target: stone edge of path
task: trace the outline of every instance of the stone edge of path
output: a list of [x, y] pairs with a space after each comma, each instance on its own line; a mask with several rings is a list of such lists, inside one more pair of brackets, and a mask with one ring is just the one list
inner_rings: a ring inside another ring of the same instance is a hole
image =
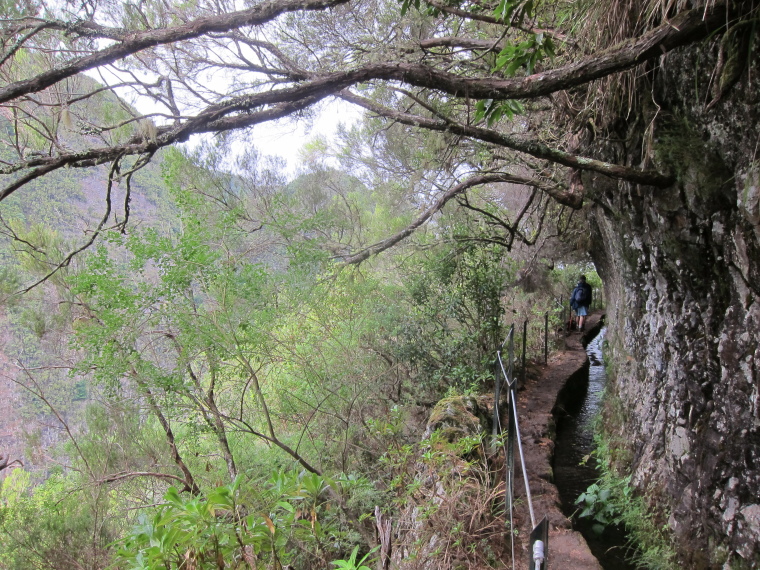
[[[554, 449], [555, 418], [554, 409], [561, 404], [562, 391], [589, 366], [584, 342], [591, 339], [599, 330], [604, 313], [598, 310], [587, 318], [587, 331], [584, 335], [575, 332], [565, 336], [565, 348], [550, 355], [548, 364], [538, 366], [539, 374], [526, 382], [519, 392], [517, 398], [518, 416], [535, 515], [537, 524], [545, 515], [550, 523], [548, 569], [577, 570], [602, 570], [602, 566], [591, 552], [583, 536], [572, 528], [570, 520], [563, 514], [558, 491], [553, 482], [552, 460]], [[519, 548], [515, 553], [517, 561], [516, 568], [528, 569], [528, 529], [531, 525], [518, 457], [515, 462], [518, 472], [515, 483], [515, 496], [524, 500], [517, 502], [518, 506], [515, 513]]]

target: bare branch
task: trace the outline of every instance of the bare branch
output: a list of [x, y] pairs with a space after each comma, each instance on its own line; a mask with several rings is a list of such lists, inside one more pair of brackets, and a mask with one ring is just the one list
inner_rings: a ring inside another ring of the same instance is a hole
[[4, 456], [5, 455], [0, 454], [0, 471], [5, 470], [3, 469], [9, 468], [15, 465], [22, 467], [24, 467], [23, 460], [17, 459], [10, 461], [9, 458]]
[[[118, 168], [119, 159], [117, 158], [112, 165], [108, 179], [106, 197], [106, 210], [98, 226], [87, 242], [75, 250], [69, 253], [58, 265], [44, 276], [31, 285], [25, 288], [21, 293], [27, 293], [56, 274], [61, 269], [68, 266], [76, 255], [87, 249], [94, 243], [110, 216], [111, 210], [111, 196], [114, 176]], [[128, 201], [125, 204], [128, 213]]]
[[32, 28], [30, 31], [20, 38], [17, 41], [0, 59], [0, 66], [4, 65], [6, 61], [16, 53], [26, 41], [41, 31], [52, 26], [46, 22], [42, 22]]
[[151, 409], [161, 425], [164, 431], [167, 443], [169, 447], [172, 458], [177, 466], [184, 475], [184, 479], [178, 479], [184, 482], [184, 489], [195, 495], [200, 495], [200, 489], [196, 483], [192, 474], [181, 455], [179, 451], [173, 431], [169, 422], [156, 400], [155, 396], [145, 381], [140, 377], [138, 372], [133, 369], [132, 376], [142, 392], [147, 399]]
[[139, 477], [151, 477], [165, 480], [176, 481], [185, 485], [186, 481], [179, 477], [174, 475], [156, 472], [121, 472], [119, 473], [111, 474], [96, 481], [97, 484], [113, 483], [117, 481]]
[[200, 18], [180, 26], [150, 30], [142, 32], [129, 32], [119, 37], [119, 43], [59, 67], [40, 74], [31, 79], [15, 82], [0, 89], [0, 104], [25, 94], [42, 90], [66, 78], [96, 67], [108, 64], [151, 47], [191, 39], [214, 32], [223, 32], [246, 26], [262, 25], [287, 12], [307, 10], [320, 10], [345, 3], [350, 0], [270, 0], [246, 10]]
[[[663, 187], [671, 185], [674, 181], [673, 177], [653, 171], [646, 171], [602, 161], [551, 148], [536, 140], [527, 140], [503, 134], [499, 131], [468, 125], [463, 125], [449, 121], [439, 120], [397, 111], [378, 104], [368, 99], [344, 91], [339, 97], [383, 116], [401, 123], [435, 131], [446, 132], [472, 138], [528, 154], [536, 158], [543, 159], [581, 170], [591, 170], [614, 178], [627, 180], [642, 184]], [[576, 208], [580, 206], [579, 195], [552, 189], [548, 186], [543, 189], [561, 203]]]
[[469, 189], [475, 186], [503, 182], [536, 186], [539, 182], [504, 173], [474, 175], [453, 187], [437, 199], [435, 203], [427, 209], [405, 229], [386, 239], [366, 248], [360, 252], [343, 258], [344, 264], [358, 264], [375, 255], [392, 247], [410, 235], [430, 219], [436, 213], [441, 210], [448, 201]]
[[450, 37], [436, 37], [419, 41], [419, 47], [425, 50], [440, 47], [446, 47], [480, 51], [492, 51], [497, 53], [501, 51], [503, 45], [500, 40], [484, 40], [472, 38]]

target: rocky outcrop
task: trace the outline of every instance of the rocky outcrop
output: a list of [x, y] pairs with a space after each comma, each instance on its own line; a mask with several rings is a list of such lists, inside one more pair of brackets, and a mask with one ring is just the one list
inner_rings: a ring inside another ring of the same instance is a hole
[[449, 442], [453, 442], [464, 437], [480, 436], [491, 431], [493, 408], [493, 398], [481, 396], [453, 396], [442, 399], [434, 406], [427, 423], [423, 438], [428, 438], [436, 431]]
[[[406, 488], [417, 489], [403, 501], [404, 505], [391, 524], [388, 567], [400, 570], [429, 570], [484, 567], [483, 553], [472, 545], [485, 544], [494, 549], [502, 541], [504, 521], [494, 517], [489, 477], [492, 476], [484, 445], [491, 431], [493, 412], [493, 398], [488, 396], [457, 396], [443, 398], [432, 408], [417, 460], [407, 466], [402, 477], [408, 481]], [[504, 556], [491, 553], [495, 561]]]
[[732, 90], [716, 94], [713, 84], [720, 75], [721, 43], [717, 38], [713, 43], [662, 57], [661, 66], [651, 73], [640, 115], [626, 112], [628, 119], [617, 124], [617, 142], [593, 142], [595, 152], [632, 164], [645, 164], [673, 171], [679, 179], [675, 186], [661, 191], [591, 176], [584, 177], [585, 187], [595, 205], [589, 210], [595, 244], [592, 253], [606, 286], [609, 323], [608, 337], [614, 373], [606, 428], [628, 447], [619, 467], [632, 473], [634, 486], [649, 498], [654, 512], [671, 530], [678, 556], [685, 568], [760, 567], [760, 146], [760, 78], [756, 45], [752, 45], [752, 60]]

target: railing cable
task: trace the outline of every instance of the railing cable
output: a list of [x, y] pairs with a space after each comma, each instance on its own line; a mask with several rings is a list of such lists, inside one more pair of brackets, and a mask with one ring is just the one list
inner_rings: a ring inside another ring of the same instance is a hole
[[[531, 523], [530, 543], [532, 552], [529, 565], [531, 570], [540, 570], [548, 559], [548, 524], [546, 516], [537, 527], [519, 424], [516, 399], [517, 377], [512, 367], [515, 360], [514, 349], [514, 339], [515, 327], [513, 323], [510, 328], [506, 338], [497, 351], [494, 383], [493, 446], [500, 437], [505, 459], [505, 506], [509, 513], [509, 527], [513, 570], [516, 568], [514, 531], [514, 441], [517, 441]], [[507, 390], [507, 404], [508, 416], [507, 437], [504, 439], [500, 411], [501, 392], [505, 386]], [[506, 366], [502, 356], [502, 350], [508, 345], [508, 360]], [[525, 343], [523, 337], [523, 368], [525, 367]], [[548, 334], [548, 321], [545, 326]], [[523, 334], [525, 338], [526, 321]]]
[[[512, 324], [506, 337], [496, 352], [497, 357], [494, 363], [494, 407], [491, 449], [495, 450], [500, 441], [505, 457], [505, 506], [509, 514], [509, 530], [511, 539], [512, 565], [515, 569], [514, 488], [515, 469], [514, 460], [514, 441], [517, 440], [522, 472], [532, 528], [530, 539], [529, 570], [546, 570], [549, 563], [549, 550], [548, 546], [549, 530], [548, 520], [545, 515], [537, 525], [519, 425], [516, 395], [518, 378], [513, 369], [515, 361], [514, 347], [515, 325]], [[563, 329], [571, 319], [565, 311], [569, 309], [561, 296], [555, 302], [556, 307], [544, 312], [543, 335], [544, 361], [548, 364], [549, 338], [549, 312], [561, 315]], [[504, 437], [500, 412], [501, 395], [505, 387], [507, 391], [507, 436]], [[526, 377], [526, 345], [528, 320], [523, 323], [522, 342], [522, 367], [521, 374], [524, 385]], [[502, 357], [502, 351], [508, 347], [508, 359], [506, 363]], [[601, 298], [599, 294], [593, 296]]]
[[536, 522], [535, 518], [527, 472], [521, 439], [517, 414], [516, 402], [515, 398], [512, 398], [512, 404], [516, 429], [516, 439], [520, 456], [521, 464], [524, 480], [527, 500], [529, 509], [532, 527], [536, 527]]

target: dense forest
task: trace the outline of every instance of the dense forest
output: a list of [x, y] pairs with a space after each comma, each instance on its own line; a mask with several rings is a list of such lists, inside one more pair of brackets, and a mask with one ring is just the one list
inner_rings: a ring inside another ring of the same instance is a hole
[[[607, 300], [610, 323], [608, 364], [615, 377], [599, 420], [598, 455], [611, 508], [639, 543], [639, 563], [652, 568], [755, 568], [760, 561], [760, 425], [758, 387], [760, 206], [757, 159], [757, 7], [755, 2], [621, 0], [593, 1], [283, 0], [269, 2], [68, 0], [57, 3], [0, 0], [2, 29], [0, 59], [0, 319], [0, 455], [16, 462], [0, 471], [0, 568], [498, 568], [512, 566], [504, 542], [507, 520], [483, 430], [459, 439], [426, 427], [439, 401], [475, 399], [492, 388], [494, 354], [510, 325], [549, 316], [554, 330], [563, 325], [562, 302], [582, 271]], [[270, 122], [311, 125], [330, 101], [362, 109], [361, 119], [341, 125], [329, 139], [316, 131], [302, 142], [292, 169], [257, 142]], [[393, 536], [393, 557], [380, 534], [388, 516], [407, 526]], [[526, 342], [530, 356], [543, 351], [540, 328], [529, 328]]]
[[[252, 151], [231, 161], [223, 144], [199, 147], [189, 154], [171, 149], [134, 175], [129, 228], [103, 228], [100, 239], [32, 290], [6, 299], [4, 353], [23, 442], [9, 449], [24, 457], [24, 468], [11, 471], [3, 485], [3, 563], [9, 567], [181, 567], [187, 556], [215, 568], [219, 557], [232, 567], [237, 563], [323, 568], [332, 560], [349, 559], [354, 547], [369, 553], [373, 526], [362, 521], [378, 506], [388, 513], [431, 500], [419, 494], [415, 459], [437, 436], [423, 439], [426, 415], [440, 397], [481, 393], [492, 381], [490, 365], [508, 323], [533, 319], [550, 309], [554, 324], [560, 319], [554, 297], [568, 293], [579, 266], [551, 270], [546, 258], [568, 250], [545, 230], [541, 248], [512, 253], [489, 237], [490, 226], [464, 208], [447, 210], [428, 230], [374, 262], [354, 267], [334, 260], [349, 243], [371, 243], [406, 225], [413, 205], [404, 198], [403, 180], [418, 168], [390, 129], [382, 145], [370, 120], [346, 134], [345, 160], [351, 160], [355, 142], [370, 138], [374, 149], [387, 148], [382, 163], [368, 161], [355, 177], [319, 163], [306, 164], [294, 181], [286, 182]], [[74, 249], [80, 236], [67, 224], [99, 199], [85, 194], [88, 180], [70, 176], [29, 189], [33, 202], [9, 198], [6, 280], [16, 290], [42, 279]], [[469, 203], [540, 224], [552, 207], [515, 188], [494, 187], [469, 197]], [[428, 459], [438, 470], [477, 441], [445, 444]], [[454, 557], [481, 558], [467, 550], [489, 536], [462, 532]], [[51, 192], [58, 197], [57, 217], [30, 205], [49, 204]], [[530, 352], [541, 352], [541, 330], [530, 330]], [[564, 238], [574, 235], [571, 217], [555, 232]], [[461, 471], [439, 477], [456, 488]], [[102, 168], [92, 184], [107, 184], [108, 169]], [[403, 176], [386, 175], [391, 159]], [[451, 524], [442, 515], [438, 527]], [[113, 201], [124, 198], [114, 188]]]
[[[4, 349], [24, 430], [25, 469], [13, 470], [4, 484], [3, 554], [10, 567], [66, 566], [102, 567], [116, 556], [125, 564], [177, 564], [173, 556], [197, 548], [198, 561], [223, 556], [229, 565], [249, 547], [260, 564], [277, 560], [299, 567], [322, 567], [361, 544], [362, 515], [414, 500], [408, 461], [420, 449], [425, 413], [441, 396], [479, 392], [490, 380], [490, 362], [504, 330], [502, 312], [508, 298], [515, 320], [553, 307], [550, 294], [530, 295], [518, 286], [518, 271], [531, 265], [506, 257], [504, 247], [472, 239], [480, 224], [454, 212], [415, 243], [362, 268], [336, 266], [331, 250], [344, 234], [370, 240], [405, 220], [381, 190], [372, 192], [357, 179], [331, 170], [305, 173], [289, 184], [274, 187], [260, 172], [214, 172], [212, 150], [201, 161], [172, 150], [162, 157], [159, 167], [166, 185], [161, 208], [150, 203], [153, 172], [134, 190], [145, 210], [135, 208], [129, 231], [107, 230], [101, 240], [48, 280], [6, 307], [7, 331]], [[65, 256], [71, 246], [58, 225], [31, 214], [9, 222], [27, 248], [16, 248], [17, 264], [5, 266], [15, 285], [44, 276], [49, 266], [36, 256], [31, 244]], [[560, 292], [569, 286], [570, 270], [551, 272], [541, 260], [532, 272]], [[245, 527], [245, 541], [203, 546], [220, 532], [231, 541]], [[156, 549], [154, 538], [173, 529], [178, 534]], [[214, 508], [235, 513], [239, 520], [214, 519]], [[77, 205], [75, 184], [62, 201]], [[154, 215], [162, 209], [171, 213], [171, 224]], [[530, 340], [534, 353], [541, 347], [537, 336]]]

